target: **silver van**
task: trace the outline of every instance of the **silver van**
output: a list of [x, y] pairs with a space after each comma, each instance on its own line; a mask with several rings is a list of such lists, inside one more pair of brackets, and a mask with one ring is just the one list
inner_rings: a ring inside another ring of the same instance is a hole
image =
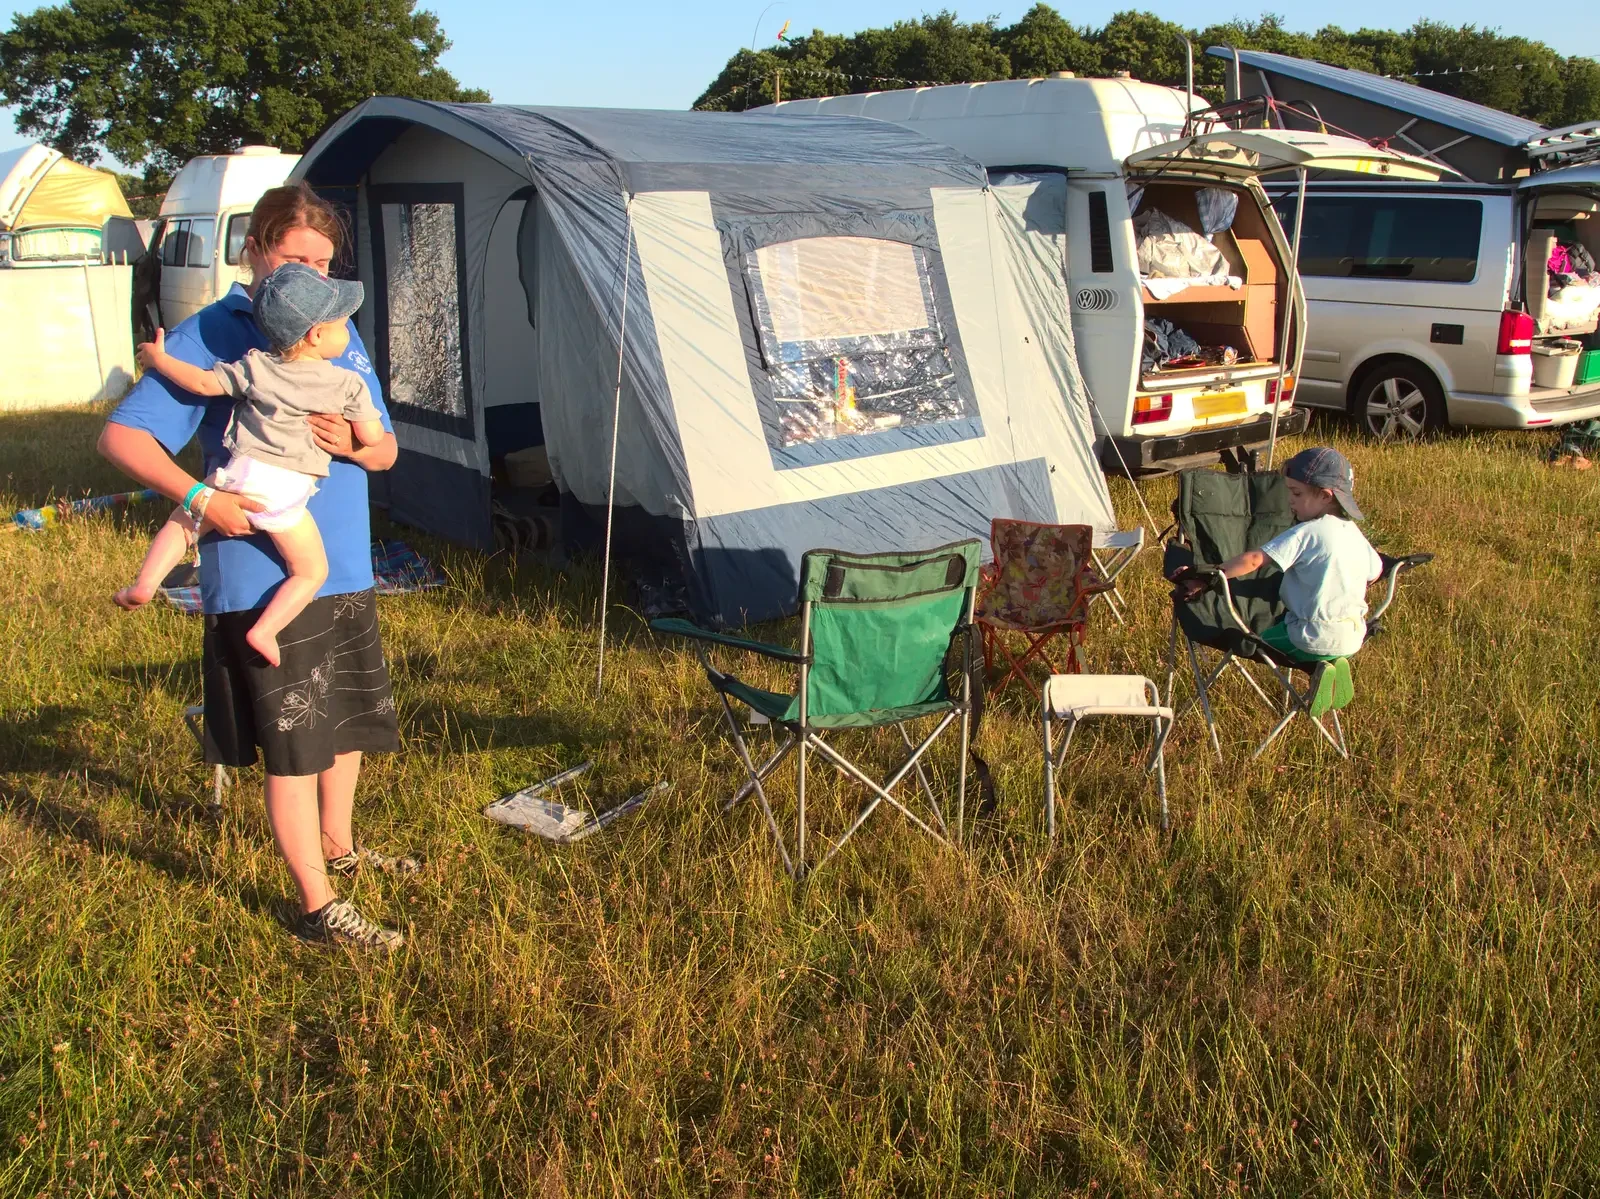
[[[1556, 246], [1581, 247], [1600, 259], [1600, 121], [1552, 131], [1530, 121], [1409, 83], [1274, 53], [1212, 46], [1207, 53], [1225, 61], [1229, 102], [1249, 105], [1277, 129], [1336, 130], [1425, 157], [1460, 174], [1461, 182], [1411, 183], [1326, 175], [1311, 182], [1306, 199], [1298, 265], [1307, 301], [1307, 336], [1296, 398], [1301, 405], [1347, 411], [1379, 438], [1411, 439], [1443, 426], [1540, 429], [1600, 416], [1600, 381], [1566, 383], [1552, 365], [1560, 357], [1569, 377], [1578, 360], [1567, 340], [1593, 341], [1600, 321], [1600, 286], [1557, 284], [1547, 269]], [[1287, 182], [1264, 181], [1287, 234], [1293, 236], [1297, 196]]]
[[[1301, 405], [1349, 411], [1376, 437], [1410, 439], [1442, 427], [1538, 428], [1600, 416], [1600, 383], [1545, 388], [1535, 384], [1532, 354], [1542, 341], [1593, 334], [1597, 327], [1595, 309], [1569, 322], [1554, 310], [1545, 267], [1556, 227], [1600, 257], [1600, 165], [1545, 172], [1520, 185], [1314, 183], [1308, 188], [1299, 263], [1308, 305], [1307, 339], [1296, 398]], [[1277, 191], [1273, 202], [1292, 237], [1296, 203], [1292, 192]]]
[[234, 283], [249, 280], [242, 250], [252, 211], [264, 191], [283, 184], [300, 155], [282, 153], [274, 147], [251, 145], [229, 154], [201, 156], [189, 161], [174, 178], [163, 201], [149, 256], [141, 263], [135, 285], [144, 302], [159, 297], [159, 314], [144, 314], [147, 334], [158, 324], [171, 328], [227, 293]]

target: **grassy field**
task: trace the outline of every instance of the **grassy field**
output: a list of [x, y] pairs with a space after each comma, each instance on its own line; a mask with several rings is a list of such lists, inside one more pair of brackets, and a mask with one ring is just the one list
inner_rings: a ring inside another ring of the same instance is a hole
[[[407, 924], [412, 943], [392, 960], [300, 947], [283, 926], [287, 878], [271, 848], [254, 771], [208, 819], [208, 775], [177, 715], [198, 697], [199, 622], [163, 608], [120, 614], [108, 596], [132, 574], [163, 508], [0, 540], [0, 1195], [1431, 1195], [1589, 1195], [1600, 1192], [1600, 881], [1596, 821], [1598, 479], [1542, 467], [1548, 437], [1482, 436], [1383, 450], [1335, 425], [1381, 548], [1436, 552], [1357, 665], [1347, 765], [1302, 727], [1255, 763], [1247, 755], [1268, 722], [1233, 692], [1221, 766], [1209, 757], [1197, 719], [1179, 726], [1168, 758], [1176, 836], [1163, 842], [1132, 729], [1087, 729], [1068, 766], [1059, 842], [1040, 836], [1041, 777], [1032, 703], [1015, 689], [990, 714], [979, 746], [997, 770], [1001, 816], [966, 853], [945, 849], [886, 817], [803, 890], [788, 885], [753, 810], [718, 814], [736, 773], [697, 665], [617, 608], [604, 702], [593, 698], [597, 580], [416, 543], [450, 573], [449, 590], [380, 601], [401, 716], [403, 753], [369, 764], [357, 810], [368, 843], [422, 856], [419, 877], [359, 880], [351, 892], [364, 909]], [[0, 419], [0, 506], [124, 488], [91, 451], [100, 417], [79, 413]], [[589, 756], [598, 763], [577, 793], [601, 804], [667, 778], [675, 791], [585, 844], [560, 849], [485, 822], [485, 802]], [[1132, 625], [1092, 627], [1093, 667], [1164, 675], [1167, 595], [1150, 554], [1131, 571]], [[852, 816], [859, 793], [829, 784], [813, 797], [826, 829]], [[1155, 482], [1146, 495], [1163, 512], [1172, 486]]]

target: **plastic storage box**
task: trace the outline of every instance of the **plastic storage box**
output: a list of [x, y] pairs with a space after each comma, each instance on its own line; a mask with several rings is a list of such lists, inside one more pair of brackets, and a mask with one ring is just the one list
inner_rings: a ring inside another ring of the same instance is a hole
[[1573, 386], [1583, 348], [1580, 342], [1567, 340], [1536, 343], [1532, 348], [1533, 382], [1538, 387], [1564, 390]]
[[1600, 349], [1589, 349], [1581, 355], [1575, 372], [1574, 382], [1577, 386], [1600, 382]]

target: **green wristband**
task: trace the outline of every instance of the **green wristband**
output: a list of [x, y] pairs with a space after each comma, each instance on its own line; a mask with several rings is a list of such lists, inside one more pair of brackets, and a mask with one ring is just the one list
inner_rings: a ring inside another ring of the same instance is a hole
[[181, 506], [186, 513], [192, 517], [191, 505], [196, 496], [206, 489], [207, 484], [200, 482], [193, 485], [184, 496]]

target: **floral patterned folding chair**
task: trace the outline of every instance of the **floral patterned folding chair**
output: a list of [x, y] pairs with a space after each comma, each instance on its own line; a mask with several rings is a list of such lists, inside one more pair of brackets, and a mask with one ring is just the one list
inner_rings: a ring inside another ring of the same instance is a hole
[[[991, 525], [992, 564], [985, 566], [975, 620], [981, 631], [986, 665], [991, 675], [1003, 668], [1003, 674], [988, 689], [996, 694], [1014, 679], [1024, 679], [1027, 667], [1037, 659], [1050, 675], [1081, 672], [1081, 648], [1091, 599], [1112, 588], [1096, 571], [1093, 553], [1093, 529], [1086, 525], [1054, 525], [998, 518]], [[1051, 655], [1057, 638], [1065, 638], [1064, 670]]]

